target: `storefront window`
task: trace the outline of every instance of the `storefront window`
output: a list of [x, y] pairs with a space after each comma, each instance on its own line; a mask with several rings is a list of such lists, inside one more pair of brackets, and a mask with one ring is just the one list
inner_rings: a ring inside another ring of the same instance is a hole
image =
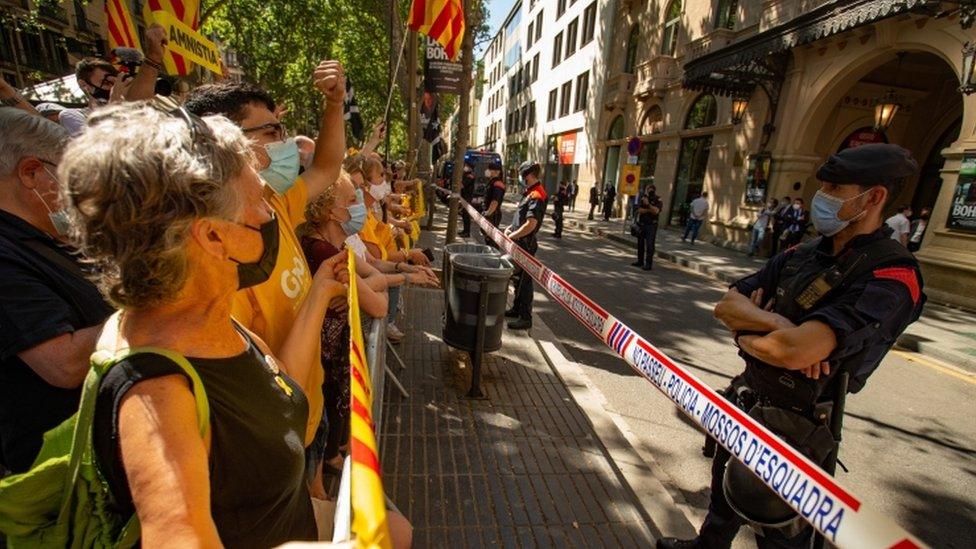
[[771, 164], [771, 154], [767, 152], [749, 155], [745, 203], [748, 204], [761, 205], [765, 203]]
[[711, 135], [682, 139], [679, 163], [674, 188], [671, 198], [671, 206], [669, 224], [685, 225], [690, 208], [690, 202], [702, 192], [712, 138]]
[[685, 129], [695, 129], [715, 125], [717, 117], [717, 107], [715, 97], [710, 94], [702, 94], [696, 100], [689, 111], [686, 121]]

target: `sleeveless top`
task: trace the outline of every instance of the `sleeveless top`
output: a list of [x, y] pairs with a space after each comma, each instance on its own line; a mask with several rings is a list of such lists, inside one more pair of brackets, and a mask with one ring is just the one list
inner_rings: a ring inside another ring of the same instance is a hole
[[[308, 412], [306, 396], [298, 384], [282, 372], [276, 376], [276, 368], [247, 334], [239, 330], [247, 341], [247, 349], [237, 356], [217, 359], [187, 357], [203, 382], [210, 407], [211, 441], [209, 460], [212, 516], [222, 541], [226, 547], [270, 547], [294, 540], [316, 541], [317, 530], [305, 477], [304, 436]], [[159, 354], [136, 354], [121, 361], [106, 373], [97, 395], [93, 441], [95, 456], [121, 513], [134, 512], [119, 445], [118, 415], [119, 405], [125, 393], [140, 381], [173, 374], [184, 375], [179, 366]]]

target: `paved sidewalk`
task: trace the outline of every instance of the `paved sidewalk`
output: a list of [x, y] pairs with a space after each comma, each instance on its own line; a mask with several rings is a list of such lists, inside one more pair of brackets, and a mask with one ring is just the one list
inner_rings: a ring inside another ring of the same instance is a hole
[[[976, 376], [976, 312], [930, 302], [925, 307], [922, 317], [910, 326], [897, 342], [899, 347], [944, 361], [964, 374]], [[681, 241], [681, 232], [677, 229], [662, 228], [658, 233], [656, 248], [657, 257], [693, 270], [725, 283], [730, 283], [762, 267], [766, 259], [749, 258], [744, 252], [717, 245], [703, 240], [693, 244]], [[636, 238], [629, 234], [629, 222], [616, 218], [606, 223], [599, 214], [593, 222], [586, 219], [588, 211], [579, 208], [574, 212], [566, 212], [566, 226], [608, 238], [621, 245], [636, 250]]]
[[386, 493], [415, 526], [415, 547], [649, 547], [654, 542], [650, 523], [630, 489], [612, 463], [593, 428], [557, 373], [551, 368], [532, 336], [525, 332], [505, 332], [503, 349], [484, 357], [482, 387], [488, 398], [476, 401], [465, 397], [470, 381], [470, 363], [466, 355], [450, 349], [441, 341], [443, 291], [410, 287], [405, 293], [403, 321], [408, 336], [396, 347], [407, 368], [400, 372], [391, 353], [386, 360], [411, 395], [404, 399], [388, 385], [380, 447]]

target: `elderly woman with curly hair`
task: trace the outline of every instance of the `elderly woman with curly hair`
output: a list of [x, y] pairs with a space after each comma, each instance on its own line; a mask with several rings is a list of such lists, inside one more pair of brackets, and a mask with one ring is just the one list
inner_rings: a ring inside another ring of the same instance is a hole
[[88, 130], [70, 145], [58, 170], [67, 200], [73, 207], [78, 244], [102, 274], [98, 284], [122, 312], [108, 320], [107, 332], [118, 330], [113, 348], [158, 347], [185, 355], [201, 379], [210, 406], [210, 431], [204, 439], [196, 430], [196, 407], [189, 379], [173, 361], [155, 354], [138, 354], [122, 360], [105, 374], [96, 401], [94, 439], [95, 457], [121, 512], [136, 512], [141, 525], [143, 547], [272, 547], [288, 541], [319, 539], [305, 475], [303, 436], [308, 414], [306, 392], [322, 390], [308, 385], [318, 357], [309, 356], [329, 302], [346, 291], [335, 275], [342, 270], [337, 261], [320, 266], [308, 297], [316, 306], [304, 321], [310, 328], [293, 333], [275, 357], [262, 340], [231, 319], [231, 302], [235, 291], [263, 282], [273, 270], [278, 244], [277, 220], [263, 198], [264, 184], [254, 169], [249, 145], [238, 127], [222, 117], [197, 118], [181, 110], [167, 114], [146, 106], [129, 104], [104, 108], [91, 116]]

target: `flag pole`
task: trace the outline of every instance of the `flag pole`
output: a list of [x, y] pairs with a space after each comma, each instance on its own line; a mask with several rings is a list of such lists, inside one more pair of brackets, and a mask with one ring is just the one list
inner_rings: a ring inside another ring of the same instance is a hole
[[478, 25], [471, 16], [471, 0], [463, 0], [463, 9], [465, 24], [465, 31], [462, 42], [462, 81], [459, 110], [457, 138], [455, 143], [454, 158], [454, 167], [452, 177], [452, 194], [450, 199], [448, 224], [446, 238], [446, 243], [452, 243], [456, 239], [459, 208], [459, 194], [461, 190], [461, 181], [463, 170], [464, 155], [468, 146], [469, 120], [470, 101], [472, 85], [472, 74], [473, 34]]

